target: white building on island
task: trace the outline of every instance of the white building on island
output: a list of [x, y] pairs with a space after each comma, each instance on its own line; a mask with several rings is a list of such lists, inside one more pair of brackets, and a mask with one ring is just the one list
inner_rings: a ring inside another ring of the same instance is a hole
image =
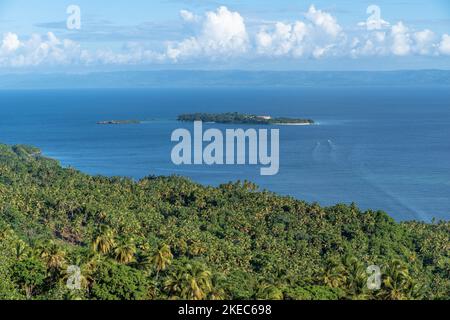
[[270, 120], [273, 118], [270, 116], [266, 116], [262, 115], [264, 116], [257, 116], [258, 119], [266, 120]]

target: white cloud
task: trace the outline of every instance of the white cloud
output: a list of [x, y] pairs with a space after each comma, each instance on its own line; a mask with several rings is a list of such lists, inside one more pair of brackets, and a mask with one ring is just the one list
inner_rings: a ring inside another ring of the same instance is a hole
[[415, 55], [425, 55], [434, 56], [438, 55], [436, 40], [437, 38], [435, 33], [428, 29], [415, 32], [401, 22], [399, 22], [386, 31], [375, 31], [364, 34], [361, 35], [357, 42], [353, 42], [351, 49], [351, 56], [355, 58], [362, 56], [385, 56], [392, 55], [400, 57]]
[[322, 58], [328, 51], [334, 47], [334, 45], [328, 45], [324, 47], [318, 47], [314, 48], [313, 52], [312, 53], [313, 57], [317, 59]]
[[64, 64], [68, 64], [79, 58], [79, 45], [72, 41], [68, 40], [59, 40], [53, 33], [49, 32], [46, 36], [33, 35], [27, 40], [21, 41], [17, 35], [12, 33], [8, 33], [4, 36], [0, 53], [0, 66], [6, 66], [19, 67], [36, 66], [44, 64], [50, 64], [55, 65]]
[[401, 22], [400, 22], [392, 27], [391, 34], [393, 41], [391, 49], [393, 54], [399, 56], [404, 56], [408, 55], [411, 51], [411, 41], [409, 31], [407, 27]]
[[207, 12], [203, 21], [200, 34], [186, 39], [180, 42], [170, 43], [167, 49], [167, 55], [171, 60], [176, 61], [183, 59], [195, 57], [203, 57], [214, 58], [236, 56], [243, 54], [248, 51], [249, 39], [244, 19], [238, 12], [229, 11], [227, 7], [221, 6], [216, 11]]
[[1, 52], [7, 52], [7, 53], [15, 51], [19, 48], [21, 44], [19, 38], [17, 34], [12, 33], [8, 32], [10, 33], [6, 33], [3, 39], [1, 48]]
[[424, 29], [426, 30], [415, 32], [413, 36], [414, 42], [414, 52], [415, 52], [421, 55], [427, 55], [432, 54], [435, 48], [435, 44], [436, 37], [435, 33], [428, 29]]
[[338, 46], [338, 44], [346, 40], [341, 28], [334, 17], [328, 13], [317, 9], [312, 5], [305, 14], [306, 21], [297, 21], [291, 24], [280, 22], [275, 23], [271, 28], [265, 27], [261, 28], [256, 36], [255, 43], [258, 54], [272, 56], [289, 56], [297, 58], [306, 56], [308, 57], [321, 58]]
[[358, 26], [365, 26], [368, 30], [360, 32], [357, 36], [350, 37], [338, 23], [336, 18], [328, 13], [311, 6], [305, 16], [306, 22], [298, 21], [291, 24], [283, 22], [276, 23], [271, 27], [263, 26], [255, 37], [256, 52], [261, 55], [278, 57], [285, 56], [297, 58], [301, 57], [324, 58], [328, 56], [337, 56], [357, 58], [361, 56], [387, 56], [391, 55], [402, 57], [416, 54], [434, 56], [440, 54], [450, 54], [449, 38], [443, 37], [440, 45], [436, 43], [436, 34], [428, 29], [416, 32], [408, 27], [401, 21], [391, 26], [389, 22], [380, 19], [377, 23], [377, 28], [373, 28], [372, 23], [359, 23]]
[[450, 55], [450, 35], [446, 34], [445, 33], [442, 37], [442, 39], [439, 45], [439, 49], [440, 53], [446, 55]]
[[305, 15], [308, 20], [310, 21], [316, 26], [324, 30], [328, 34], [334, 37], [338, 36], [342, 29], [340, 25], [338, 24], [336, 19], [330, 14], [321, 10], [316, 10], [315, 6], [311, 6], [308, 11]]
[[298, 59], [302, 58], [323, 59], [330, 57], [350, 57], [356, 59], [369, 56], [387, 57], [392, 56], [402, 57], [415, 55], [438, 56], [450, 56], [450, 35], [446, 34], [441, 36], [428, 29], [417, 31], [401, 22], [391, 25], [386, 21], [381, 21], [382, 29], [344, 29], [331, 14], [311, 6], [301, 19], [291, 22], [283, 21], [256, 25], [256, 32], [250, 34], [245, 22], [241, 14], [223, 6], [199, 16], [187, 10], [181, 10], [180, 15], [184, 22], [192, 24], [192, 28], [186, 28], [195, 34], [180, 41], [160, 43], [165, 49], [155, 50], [154, 43], [127, 43], [120, 49], [105, 49], [90, 50], [82, 47], [80, 43], [65, 39], [59, 38], [50, 32], [44, 35], [35, 34], [28, 37], [20, 37], [14, 32], [5, 33], [0, 40], [0, 67], [24, 67], [58, 65], [81, 66], [100, 65], [130, 65], [172, 63], [180, 61], [213, 61], [221, 59], [232, 59], [238, 57], [266, 59], [277, 58], [285, 58]]
[[273, 30], [269, 31], [263, 28], [256, 36], [256, 44], [258, 53], [264, 55], [283, 56], [285, 55], [302, 56], [304, 51], [304, 41], [309, 31], [305, 23], [298, 21], [293, 24], [287, 24], [280, 22], [276, 23]]
[[79, 44], [73, 41], [66, 39], [60, 39], [50, 32], [43, 36], [34, 33], [29, 39], [21, 41], [17, 35], [12, 33], [5, 34], [0, 49], [0, 67], [33, 67], [47, 65], [70, 65], [74, 66], [81, 65], [100, 65], [111, 64], [124, 65], [161, 62], [165, 56], [144, 48], [138, 44], [127, 44], [120, 53], [110, 50], [97, 50], [95, 51], [83, 50]]
[[190, 11], [186, 10], [181, 10], [180, 13], [181, 18], [186, 22], [188, 22], [190, 23], [198, 21], [200, 18]]

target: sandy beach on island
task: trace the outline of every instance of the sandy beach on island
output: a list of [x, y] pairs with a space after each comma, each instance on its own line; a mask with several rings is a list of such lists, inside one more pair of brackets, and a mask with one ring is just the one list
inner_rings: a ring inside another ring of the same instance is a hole
[[310, 126], [315, 124], [313, 123], [275, 123], [272, 125], [287, 126]]

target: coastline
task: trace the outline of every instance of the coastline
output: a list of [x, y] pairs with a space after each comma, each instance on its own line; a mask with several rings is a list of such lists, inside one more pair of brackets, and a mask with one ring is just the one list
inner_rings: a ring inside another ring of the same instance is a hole
[[[140, 178], [134, 177], [130, 175], [119, 175], [90, 172], [69, 164], [67, 160], [56, 152], [39, 151], [39, 157], [51, 160], [57, 161], [63, 169], [73, 169], [84, 175], [93, 177], [96, 176], [107, 178], [120, 177], [124, 179], [129, 179], [137, 183], [148, 176], [153, 175], [151, 171], [146, 175]], [[409, 212], [410, 218], [395, 216], [395, 211], [390, 210], [381, 206], [367, 206], [360, 204], [356, 201], [356, 205], [363, 210], [369, 210], [386, 212], [388, 216], [398, 223], [417, 221], [424, 223], [429, 223], [434, 219], [446, 222], [450, 221], [448, 218], [443, 218], [435, 216], [431, 216], [426, 218], [418, 216], [413, 212]], [[188, 170], [173, 170], [167, 169], [168, 173], [166, 174], [155, 174], [154, 176], [158, 178], [169, 178], [175, 176], [185, 179], [187, 179], [193, 183], [205, 187], [211, 187], [216, 188], [223, 184], [241, 181], [237, 178], [233, 180], [222, 179], [224, 180], [212, 184], [201, 182], [189, 175], [184, 173], [180, 174], [180, 172], [188, 172]], [[289, 193], [285, 193], [265, 187], [260, 191], [268, 192], [276, 196], [283, 197], [288, 197], [298, 201], [304, 201], [311, 204], [316, 203], [325, 208], [332, 207], [337, 204], [351, 205], [354, 201], [345, 200], [332, 202], [328, 202], [324, 200], [317, 201], [308, 199]], [[12, 148], [15, 145], [0, 143], [0, 145], [4, 145]], [[284, 124], [289, 126], [296, 125], [302, 126], [302, 124]], [[198, 170], [197, 173], [204, 172], [203, 170]], [[256, 181], [250, 180], [251, 183], [256, 183]], [[224, 172], [218, 171], [214, 173], [222, 173]], [[316, 124], [308, 124], [312, 126]]]
[[273, 123], [273, 125], [282, 126], [312, 126], [316, 124], [314, 123]]

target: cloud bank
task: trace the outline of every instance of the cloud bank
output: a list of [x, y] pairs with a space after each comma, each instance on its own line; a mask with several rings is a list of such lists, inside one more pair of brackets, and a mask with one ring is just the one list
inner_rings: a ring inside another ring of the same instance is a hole
[[188, 38], [180, 42], [173, 42], [168, 45], [166, 54], [169, 59], [175, 62], [181, 59], [206, 57], [210, 58], [221, 57], [228, 57], [238, 56], [247, 53], [249, 45], [249, 38], [243, 17], [237, 12], [233, 12], [223, 6], [218, 8], [216, 12], [207, 12], [203, 19], [197, 18], [193, 13], [186, 11], [181, 11], [181, 15], [185, 21], [193, 22], [194, 21], [200, 21], [202, 25], [201, 30], [199, 35]]
[[282, 21], [270, 23], [263, 23], [251, 34], [244, 18], [240, 13], [221, 6], [215, 10], [199, 15], [187, 10], [180, 10], [181, 23], [192, 25], [193, 35], [178, 41], [166, 41], [162, 49], [157, 50], [142, 42], [125, 43], [120, 50], [105, 49], [99, 50], [84, 49], [80, 43], [67, 39], [60, 39], [50, 32], [44, 35], [35, 34], [25, 39], [13, 32], [8, 32], [3, 35], [0, 48], [0, 67], [27, 67], [69, 65], [129, 65], [152, 64], [176, 64], [181, 62], [230, 60], [235, 58], [252, 59], [326, 59], [330, 57], [342, 57], [354, 59], [365, 57], [450, 56], [450, 34], [439, 35], [428, 29], [422, 30], [414, 30], [402, 22], [391, 23], [383, 20], [357, 23], [357, 33], [348, 31], [338, 23], [338, 19], [329, 13], [312, 6], [298, 20], [290, 22]]

